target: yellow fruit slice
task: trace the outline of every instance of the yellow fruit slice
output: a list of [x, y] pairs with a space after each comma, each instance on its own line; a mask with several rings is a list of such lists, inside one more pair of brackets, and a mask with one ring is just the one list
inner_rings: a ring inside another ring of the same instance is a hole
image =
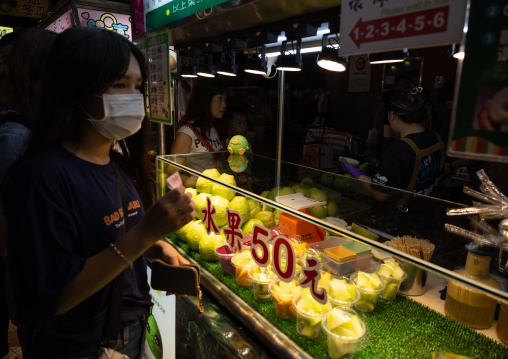
[[358, 226], [354, 223], [353, 223], [350, 230], [365, 237], [376, 241], [379, 239], [379, 236]]

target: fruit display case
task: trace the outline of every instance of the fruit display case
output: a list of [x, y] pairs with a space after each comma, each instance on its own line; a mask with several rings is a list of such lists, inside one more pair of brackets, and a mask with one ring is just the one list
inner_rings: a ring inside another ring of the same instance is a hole
[[[360, 182], [342, 175], [326, 172], [247, 153], [239, 158], [223, 152], [214, 154], [170, 155], [157, 157], [158, 196], [164, 195], [168, 189], [166, 180], [172, 173], [179, 172], [186, 187], [191, 191], [198, 207], [203, 206], [197, 196], [208, 191], [217, 209], [217, 214], [225, 217], [225, 206], [231, 206], [240, 213], [251, 214], [265, 227], [283, 229], [283, 225], [300, 228], [299, 239], [309, 244], [318, 245], [336, 240], [352, 243], [347, 249], [363, 254], [359, 246], [368, 246], [373, 250], [371, 264], [380, 264], [379, 259], [393, 257], [403, 265], [409, 279], [411, 267], [437, 275], [445, 280], [452, 279], [498, 300], [508, 300], [508, 295], [501, 289], [493, 288], [471, 278], [457, 275], [454, 269], [464, 265], [470, 247], [495, 248], [491, 243], [476, 242], [445, 230], [445, 225], [472, 230], [476, 221], [466, 216], [446, 216], [446, 209], [461, 208], [459, 204], [440, 199], [414, 195], [400, 190], [389, 189], [393, 201], [388, 204], [379, 205], [363, 190]], [[486, 337], [472, 329], [424, 306], [407, 296], [390, 294], [388, 299], [380, 297], [372, 311], [355, 310], [367, 329], [366, 338], [357, 345], [355, 357], [363, 358], [396, 357], [408, 357], [407, 349], [418, 357], [430, 357], [441, 350], [478, 358], [507, 357], [508, 349], [502, 344]], [[203, 269], [202, 284], [206, 295], [211, 295], [275, 353], [279, 357], [307, 357], [328, 358], [326, 335], [322, 329], [313, 340], [298, 333], [295, 317], [289, 321], [277, 317], [277, 300], [266, 302], [256, 300], [252, 287], [240, 286], [236, 276], [225, 275], [216, 256], [211, 255], [221, 240], [210, 238], [198, 228], [200, 235], [189, 237], [207, 238], [207, 244], [200, 245], [200, 240], [188, 240], [185, 233], [177, 233], [168, 239], [188, 258], [200, 264]], [[428, 257], [421, 249], [417, 257], [390, 245], [393, 239], [402, 237], [415, 238], [433, 244], [433, 253]], [[277, 202], [276, 197], [296, 193], [310, 196], [314, 201], [327, 203], [302, 210]], [[491, 263], [491, 273], [503, 281], [503, 275], [498, 269], [496, 252]], [[407, 211], [391, 209], [402, 197], [406, 197]], [[232, 200], [239, 196], [259, 204], [259, 211], [240, 201]], [[192, 169], [197, 162], [209, 171]], [[226, 224], [223, 217], [219, 222], [219, 228]], [[243, 228], [246, 235], [252, 228]]]

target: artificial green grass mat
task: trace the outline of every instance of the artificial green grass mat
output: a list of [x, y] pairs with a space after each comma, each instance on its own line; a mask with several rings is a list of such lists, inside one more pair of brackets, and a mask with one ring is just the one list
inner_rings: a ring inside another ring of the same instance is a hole
[[[369, 313], [358, 313], [367, 326], [367, 338], [353, 357], [360, 359], [405, 358], [432, 358], [432, 353], [436, 351], [443, 351], [478, 359], [497, 358], [508, 359], [508, 347], [498, 343], [482, 334], [435, 311], [407, 297], [399, 295], [392, 301], [378, 300], [375, 310]], [[171, 235], [170, 240], [181, 248], [192, 258], [251, 306], [265, 317], [305, 351], [315, 358], [329, 358], [326, 339], [323, 329], [316, 340], [310, 340], [299, 335], [296, 330], [296, 319], [288, 320], [281, 320], [275, 316], [275, 302], [263, 303], [255, 301], [252, 289], [238, 286], [234, 276], [225, 276], [222, 272], [218, 261], [212, 262], [204, 260], [198, 252], [191, 250], [187, 244]]]

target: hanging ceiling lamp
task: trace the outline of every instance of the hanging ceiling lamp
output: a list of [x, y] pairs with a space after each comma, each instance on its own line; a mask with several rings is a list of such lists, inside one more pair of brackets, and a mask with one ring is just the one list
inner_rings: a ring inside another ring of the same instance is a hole
[[266, 75], [267, 71], [266, 51], [266, 47], [263, 45], [261, 48], [261, 53], [259, 56], [258, 54], [254, 55], [253, 53], [253, 49], [251, 48], [248, 49], [248, 55], [247, 60], [244, 67], [244, 71], [253, 74]]
[[448, 51], [449, 55], [457, 59], [464, 59], [465, 55], [465, 51], [461, 51], [461, 47], [460, 44], [452, 44], [451, 48]]
[[302, 71], [302, 58], [301, 53], [302, 39], [297, 40], [296, 50], [295, 54], [286, 54], [286, 45], [287, 41], [283, 41], [281, 45], [281, 53], [278, 57], [276, 62], [277, 70], [288, 71]]
[[339, 57], [338, 50], [339, 52], [339, 47], [335, 48], [331, 46], [327, 46], [328, 35], [324, 34], [322, 40], [322, 48], [321, 52], [318, 56], [316, 61], [319, 66], [327, 70], [337, 72], [342, 72], [346, 70], [346, 61]]
[[380, 64], [389, 63], [402, 62], [406, 60], [408, 56], [408, 53], [406, 49], [403, 50], [378, 53], [375, 53], [369, 54], [369, 60], [370, 64]]
[[187, 57], [188, 64], [187, 65], [183, 65], [181, 71], [181, 76], [185, 78], [194, 78], [198, 77], [197, 73], [196, 58], [192, 57]]
[[200, 64], [197, 71], [197, 75], [204, 77], [211, 78], [215, 77], [216, 75], [216, 70], [214, 65], [213, 64], [213, 54], [209, 53], [211, 54], [208, 54], [208, 61], [206, 65], [204, 58], [206, 57], [201, 57], [200, 60]]
[[228, 76], [232, 77], [237, 76], [238, 72], [236, 61], [236, 51], [232, 49], [227, 52], [227, 53], [229, 60], [228, 62], [226, 59], [226, 53], [221, 53], [221, 59], [217, 67], [217, 74]]

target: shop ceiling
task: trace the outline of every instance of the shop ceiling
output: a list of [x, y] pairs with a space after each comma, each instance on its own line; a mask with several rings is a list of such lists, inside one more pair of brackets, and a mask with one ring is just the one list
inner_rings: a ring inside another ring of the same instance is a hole
[[[37, 26], [41, 20], [41, 19], [32, 18], [16, 16], [0, 15], [0, 26], [7, 27], [11, 27], [18, 30], [32, 26]], [[46, 16], [50, 15], [51, 12], [55, 11], [66, 4], [70, 2], [69, 0], [49, 0], [49, 12]], [[124, 6], [126, 4], [130, 4], [130, 0], [108, 0], [109, 3], [119, 3], [119, 5]], [[82, 1], [89, 4], [92, 3], [100, 3], [105, 1], [95, 0], [90, 0], [88, 1]], [[78, 3], [80, 1], [74, 1], [74, 3]]]
[[228, 43], [236, 39], [241, 39], [240, 43], [246, 42], [247, 47], [259, 46], [277, 41], [278, 36], [283, 30], [288, 41], [316, 35], [316, 30], [324, 23], [329, 23], [330, 33], [338, 33], [340, 21], [340, 7], [341, 1], [335, 0], [237, 0], [233, 6], [224, 6], [222, 11], [216, 13], [211, 16], [192, 20], [174, 27], [170, 25], [169, 30], [170, 43], [177, 49], [183, 50], [190, 45], [199, 47], [206, 52], [210, 52], [209, 44], [220, 43], [231, 48]]

